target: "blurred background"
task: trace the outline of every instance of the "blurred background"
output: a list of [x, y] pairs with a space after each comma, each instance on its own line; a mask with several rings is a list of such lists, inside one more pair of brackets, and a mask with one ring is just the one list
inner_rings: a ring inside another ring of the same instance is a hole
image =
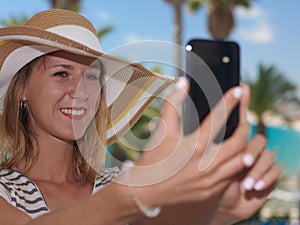
[[[236, 41], [240, 45], [241, 51], [241, 74], [242, 82], [249, 83], [251, 90], [251, 99], [248, 118], [252, 128], [251, 136], [258, 132], [268, 137], [268, 144], [266, 148], [276, 153], [276, 160], [282, 167], [283, 172], [279, 184], [270, 196], [269, 201], [250, 219], [238, 224], [262, 224], [299, 225], [300, 189], [300, 78], [299, 60], [300, 56], [300, 45], [296, 43], [300, 38], [299, 26], [300, 16], [299, 12], [300, 0], [273, 1], [267, 0], [132, 0], [128, 1], [102, 0], [10, 0], [3, 1], [0, 10], [0, 26], [20, 24], [37, 12], [51, 8], [66, 8], [79, 12], [89, 19], [96, 27], [104, 53], [109, 53], [122, 46], [143, 41], [161, 41], [178, 44], [183, 47], [191, 38], [220, 39]], [[114, 165], [119, 161], [138, 158], [144, 145], [134, 144], [130, 136], [125, 134], [118, 142], [109, 147], [108, 167]], [[130, 133], [142, 140], [147, 140], [155, 126], [156, 118], [159, 116], [161, 101], [158, 97], [132, 129]], [[157, 63], [145, 66], [157, 73], [177, 76], [176, 72], [172, 73], [168, 66]], [[175, 63], [180, 67], [184, 62], [182, 52], [177, 52], [172, 56]]]

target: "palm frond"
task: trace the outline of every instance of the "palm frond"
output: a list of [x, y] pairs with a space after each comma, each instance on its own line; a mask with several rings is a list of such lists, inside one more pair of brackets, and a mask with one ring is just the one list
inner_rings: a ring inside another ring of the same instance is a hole
[[114, 29], [114, 27], [110, 25], [103, 27], [102, 28], [97, 30], [97, 34], [99, 38], [102, 38], [113, 31]]
[[280, 101], [289, 101], [298, 99], [296, 94], [297, 88], [294, 84], [287, 79], [284, 75], [273, 66], [267, 66], [260, 64], [258, 70], [258, 76], [257, 80], [253, 82], [249, 82], [251, 93], [251, 98], [250, 102], [249, 109], [256, 113], [260, 117], [264, 112], [269, 111], [278, 111], [273, 107], [276, 107], [276, 103]]
[[7, 19], [0, 19], [0, 25], [5, 26], [14, 26], [23, 24], [28, 18], [27, 16], [23, 15], [22, 16], [16, 17], [14, 17], [14, 16]]
[[199, 9], [203, 4], [203, 0], [190, 0], [188, 3], [188, 8], [191, 13], [194, 13], [199, 10]]

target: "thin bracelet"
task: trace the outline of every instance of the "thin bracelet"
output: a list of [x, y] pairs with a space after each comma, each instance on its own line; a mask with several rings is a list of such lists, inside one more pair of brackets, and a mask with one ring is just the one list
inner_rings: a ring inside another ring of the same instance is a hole
[[139, 198], [133, 191], [132, 187], [130, 184], [130, 167], [132, 167], [134, 166], [134, 162], [129, 160], [124, 162], [123, 170], [125, 173], [125, 178], [126, 180], [129, 193], [137, 206], [139, 209], [146, 217], [151, 218], [157, 217], [160, 213], [161, 211], [161, 207], [159, 206], [153, 208], [149, 208], [143, 204], [141, 200]]

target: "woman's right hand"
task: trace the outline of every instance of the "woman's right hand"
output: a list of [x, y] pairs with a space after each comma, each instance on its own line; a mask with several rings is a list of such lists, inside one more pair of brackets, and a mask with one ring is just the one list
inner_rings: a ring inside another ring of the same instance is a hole
[[[134, 189], [145, 205], [149, 207], [190, 202], [199, 202], [204, 201], [225, 190], [231, 182], [231, 178], [242, 172], [249, 166], [249, 158], [254, 162], [265, 146], [265, 142], [257, 141], [257, 139], [252, 140], [251, 149], [246, 147], [250, 144], [246, 141], [249, 135], [250, 128], [246, 118], [246, 112], [249, 100], [249, 91], [247, 86], [235, 87], [226, 92], [224, 96], [224, 101], [221, 100], [213, 109], [197, 130], [188, 135], [184, 136], [179, 124], [179, 112], [182, 105], [187, 96], [188, 88], [188, 82], [183, 78], [177, 83], [177, 87], [167, 96], [163, 105], [160, 121], [146, 149], [139, 160], [137, 160], [136, 165], [131, 171], [131, 186], [139, 186]], [[213, 141], [227, 120], [232, 110], [240, 102], [240, 120], [237, 128], [233, 135], [222, 143], [216, 145]]]

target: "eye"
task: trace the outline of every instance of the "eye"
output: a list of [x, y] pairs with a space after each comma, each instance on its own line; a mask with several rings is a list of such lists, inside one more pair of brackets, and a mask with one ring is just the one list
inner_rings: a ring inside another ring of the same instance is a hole
[[99, 81], [100, 77], [99, 79], [100, 75], [100, 71], [97, 69], [95, 69], [91, 68], [93, 69], [88, 69], [83, 75], [83, 79], [86, 80], [97, 81], [95, 80]]
[[54, 73], [54, 76], [65, 77], [69, 76], [68, 75], [68, 73], [64, 71], [61, 71]]
[[98, 75], [88, 74], [86, 75], [84, 75], [84, 79], [89, 80], [99, 80], [99, 76]]

